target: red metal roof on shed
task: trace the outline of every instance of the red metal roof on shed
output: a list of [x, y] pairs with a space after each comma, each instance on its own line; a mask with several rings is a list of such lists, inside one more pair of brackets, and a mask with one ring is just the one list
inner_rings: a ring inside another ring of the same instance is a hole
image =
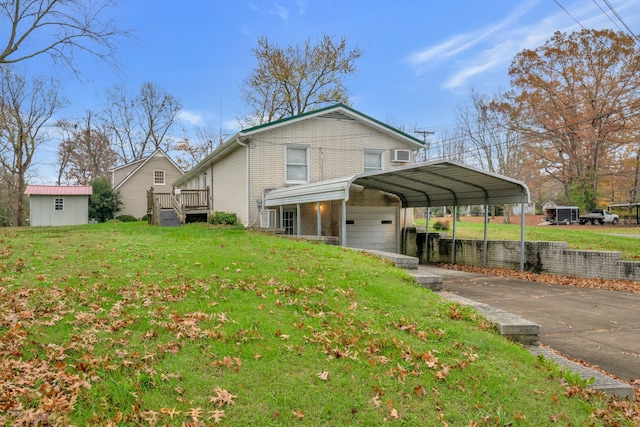
[[58, 186], [36, 185], [28, 185], [26, 189], [25, 194], [30, 195], [92, 195], [92, 186]]

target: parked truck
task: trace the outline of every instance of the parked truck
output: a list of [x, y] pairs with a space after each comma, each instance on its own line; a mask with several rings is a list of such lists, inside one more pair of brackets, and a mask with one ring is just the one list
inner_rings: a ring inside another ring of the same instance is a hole
[[588, 223], [593, 224], [611, 224], [616, 225], [619, 221], [619, 216], [606, 210], [600, 209], [593, 210], [585, 215], [580, 215], [580, 209], [576, 206], [557, 206], [545, 209], [544, 220], [552, 224], [561, 224], [568, 225], [574, 223], [578, 223], [583, 225]]
[[619, 221], [619, 215], [610, 213], [609, 210], [597, 209], [593, 210], [586, 215], [581, 215], [579, 218], [579, 223], [583, 225], [589, 223], [594, 224], [611, 224], [616, 225]]

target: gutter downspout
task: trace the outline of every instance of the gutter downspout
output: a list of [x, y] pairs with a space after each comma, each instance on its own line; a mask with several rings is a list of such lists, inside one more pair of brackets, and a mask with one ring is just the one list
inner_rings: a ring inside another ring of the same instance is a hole
[[246, 148], [246, 178], [245, 176], [246, 182], [246, 207], [245, 205], [246, 213], [246, 218], [244, 226], [248, 227], [250, 223], [250, 191], [250, 152], [249, 145], [241, 141], [239, 135], [236, 139], [236, 143], [241, 146]]

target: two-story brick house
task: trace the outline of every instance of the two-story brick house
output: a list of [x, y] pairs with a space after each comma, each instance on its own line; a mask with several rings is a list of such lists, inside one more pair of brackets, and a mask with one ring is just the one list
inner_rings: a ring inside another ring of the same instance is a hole
[[[398, 228], [402, 219], [400, 213], [401, 202], [399, 198], [388, 193], [353, 186], [349, 191], [345, 213], [340, 198], [326, 195], [331, 182], [364, 173], [407, 166], [412, 163], [413, 152], [423, 148], [423, 141], [361, 113], [345, 105], [339, 104], [274, 122], [242, 130], [221, 145], [191, 170], [174, 182], [175, 188], [190, 189], [210, 188], [211, 211], [235, 212], [244, 225], [252, 227], [275, 227], [283, 229], [290, 234], [334, 236], [340, 238], [342, 234], [342, 215], [346, 214], [347, 234], [350, 238], [349, 246], [366, 247], [394, 251], [398, 249]], [[291, 189], [295, 187], [308, 196], [291, 203], [273, 205], [268, 196], [277, 189]], [[319, 187], [323, 188], [321, 196]]]

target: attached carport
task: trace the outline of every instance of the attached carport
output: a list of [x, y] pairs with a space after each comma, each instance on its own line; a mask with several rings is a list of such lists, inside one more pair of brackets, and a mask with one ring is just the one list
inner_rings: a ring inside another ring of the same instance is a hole
[[[272, 190], [265, 197], [264, 206], [271, 207], [293, 204], [310, 203], [337, 200], [342, 200], [342, 245], [347, 247], [346, 234], [346, 203], [349, 198], [349, 188], [355, 185], [396, 195], [400, 200], [405, 211], [405, 230], [406, 228], [406, 208], [422, 207], [427, 209], [431, 207], [454, 206], [454, 219], [457, 215], [457, 207], [463, 205], [485, 205], [483, 264], [486, 266], [488, 205], [521, 204], [520, 269], [524, 271], [524, 232], [525, 222], [524, 209], [529, 200], [529, 192], [525, 183], [500, 175], [487, 172], [458, 163], [446, 160], [439, 160], [418, 165], [361, 174], [355, 176]], [[456, 221], [453, 221], [453, 234], [452, 263], [455, 263]], [[321, 212], [317, 209], [319, 226]]]

